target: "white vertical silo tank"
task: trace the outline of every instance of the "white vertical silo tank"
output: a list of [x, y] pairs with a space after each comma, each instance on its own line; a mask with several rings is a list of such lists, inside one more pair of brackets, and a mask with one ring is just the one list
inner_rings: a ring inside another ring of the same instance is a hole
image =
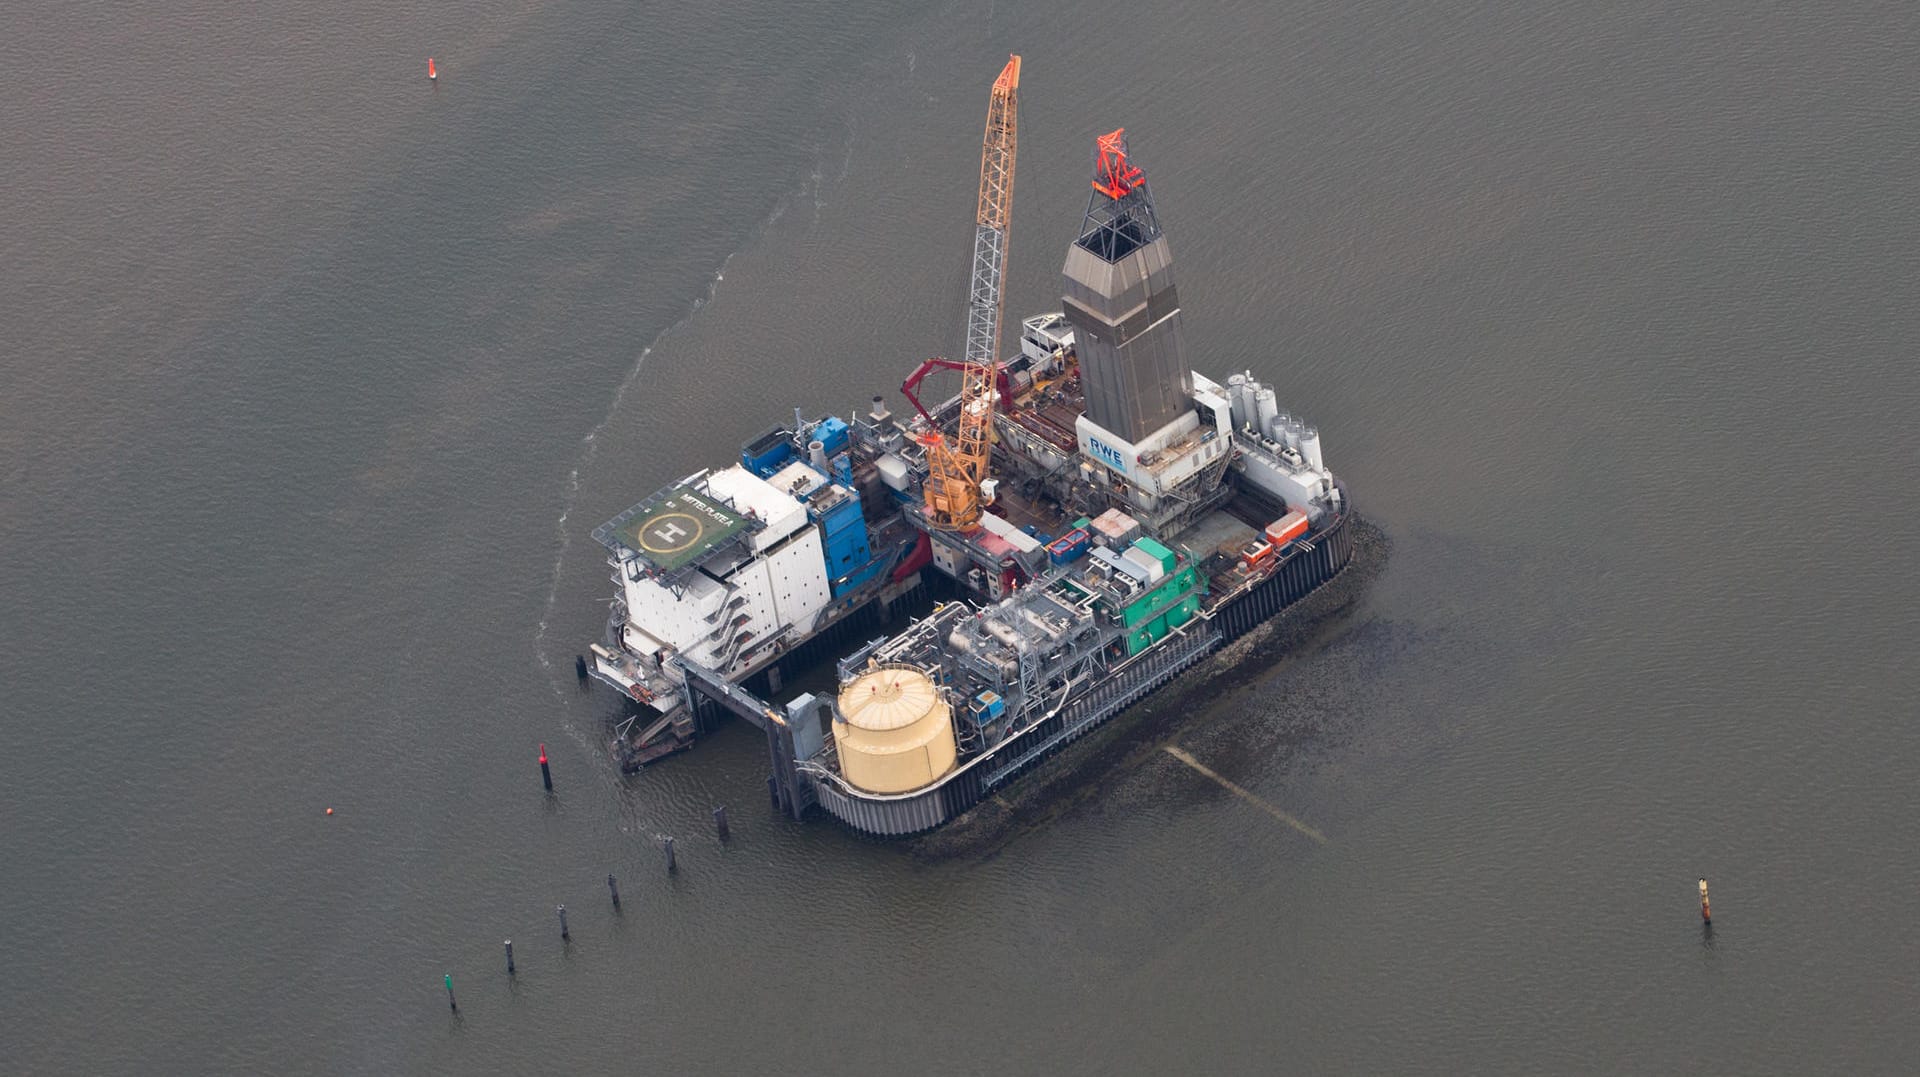
[[1297, 417], [1290, 420], [1284, 430], [1284, 435], [1282, 439], [1287, 446], [1296, 450], [1300, 448], [1302, 431], [1304, 427], [1303, 422]]
[[1248, 405], [1247, 374], [1238, 373], [1228, 376], [1228, 393], [1230, 405], [1231, 429], [1236, 430], [1244, 429], [1251, 418]]
[[1265, 432], [1268, 437], [1277, 442], [1284, 443], [1285, 428], [1291, 423], [1292, 417], [1286, 413], [1278, 413], [1269, 424]]
[[1320, 470], [1324, 467], [1319, 433], [1316, 427], [1309, 426], [1304, 429], [1301, 435], [1300, 451], [1308, 466], [1316, 470]]
[[842, 774], [849, 783], [868, 792], [890, 794], [907, 792], [925, 787], [951, 771], [957, 758], [950, 708], [926, 672], [907, 666], [874, 666], [841, 686], [832, 728]]
[[812, 440], [808, 444], [809, 463], [817, 470], [823, 473], [828, 471], [829, 464], [824, 442], [820, 440]]
[[1278, 414], [1276, 394], [1273, 389], [1261, 386], [1255, 395], [1257, 411], [1257, 426], [1264, 433], [1270, 429]]

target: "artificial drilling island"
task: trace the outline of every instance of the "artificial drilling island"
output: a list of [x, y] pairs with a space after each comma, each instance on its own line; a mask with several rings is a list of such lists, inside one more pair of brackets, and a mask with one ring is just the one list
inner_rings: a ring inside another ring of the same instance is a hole
[[[939, 826], [1339, 574], [1353, 557], [1348, 492], [1326, 467], [1319, 430], [1280, 408], [1275, 391], [1242, 372], [1217, 382], [1190, 368], [1171, 254], [1143, 169], [1131, 158], [1123, 129], [1097, 138], [1089, 205], [1065, 255], [1061, 308], [1020, 322], [1017, 350], [1000, 350], [1017, 136], [1017, 55], [994, 81], [984, 135], [964, 359], [926, 359], [901, 386], [914, 413], [896, 417], [876, 395], [867, 413], [806, 420], [802, 414], [745, 442], [738, 463], [686, 476], [595, 529], [619, 590], [584, 671], [622, 692], [638, 711], [615, 724], [614, 751], [627, 772], [692, 746], [717, 721], [734, 714], [766, 732], [771, 803], [797, 820], [816, 806], [863, 833], [900, 836]], [[837, 656], [838, 692], [770, 702], [789, 678]], [[934, 370], [958, 371], [959, 393], [924, 407], [916, 392]], [[896, 610], [929, 610], [892, 637], [866, 638]]]

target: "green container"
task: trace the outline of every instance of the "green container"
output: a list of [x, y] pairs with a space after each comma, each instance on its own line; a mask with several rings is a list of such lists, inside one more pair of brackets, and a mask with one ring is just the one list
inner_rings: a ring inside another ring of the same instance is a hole
[[1164, 586], [1148, 593], [1126, 607], [1123, 613], [1123, 624], [1132, 627], [1156, 615], [1178, 592]]
[[1161, 584], [1122, 609], [1122, 624], [1130, 628], [1147, 619], [1160, 615], [1170, 606], [1195, 589], [1198, 581], [1196, 573], [1192, 566], [1187, 566], [1171, 576]]
[[1129, 656], [1137, 654], [1146, 649], [1154, 642], [1152, 637], [1144, 626], [1133, 631], [1127, 636]]
[[1168, 629], [1178, 628], [1192, 618], [1197, 609], [1198, 603], [1198, 596], [1189, 596], [1167, 612], [1164, 619]]

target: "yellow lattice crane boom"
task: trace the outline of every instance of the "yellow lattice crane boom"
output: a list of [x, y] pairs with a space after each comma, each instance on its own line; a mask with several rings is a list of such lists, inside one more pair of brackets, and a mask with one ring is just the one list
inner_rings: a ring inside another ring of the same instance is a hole
[[1014, 54], [994, 82], [983, 136], [975, 247], [971, 279], [967, 335], [957, 429], [951, 442], [935, 427], [927, 438], [930, 472], [924, 491], [928, 521], [943, 530], [966, 530], [978, 525], [981, 508], [980, 484], [988, 475], [992, 442], [997, 363], [1004, 304], [1002, 285], [1008, 256], [1017, 141], [1017, 88], [1022, 60]]

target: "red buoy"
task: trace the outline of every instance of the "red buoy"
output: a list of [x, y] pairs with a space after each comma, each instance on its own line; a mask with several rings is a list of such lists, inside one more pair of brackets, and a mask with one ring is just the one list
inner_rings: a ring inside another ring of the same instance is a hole
[[553, 789], [548, 759], [545, 749], [544, 744], [540, 744], [540, 750], [539, 763], [543, 780], [544, 791], [551, 793]]
[[435, 66], [434, 59], [429, 56], [428, 63], [428, 71], [430, 81], [437, 81], [437, 72]]

